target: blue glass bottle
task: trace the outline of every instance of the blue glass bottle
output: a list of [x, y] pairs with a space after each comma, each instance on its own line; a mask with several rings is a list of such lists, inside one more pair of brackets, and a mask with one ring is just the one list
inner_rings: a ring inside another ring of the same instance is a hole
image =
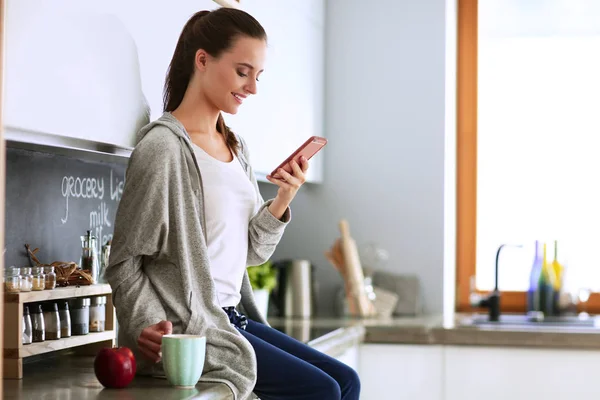
[[543, 262], [543, 257], [542, 252], [540, 246], [540, 242], [536, 240], [535, 243], [535, 253], [533, 263], [531, 268], [530, 277], [530, 282], [527, 297], [527, 312], [538, 311], [542, 311], [541, 308], [538, 286], [540, 278], [542, 272]]

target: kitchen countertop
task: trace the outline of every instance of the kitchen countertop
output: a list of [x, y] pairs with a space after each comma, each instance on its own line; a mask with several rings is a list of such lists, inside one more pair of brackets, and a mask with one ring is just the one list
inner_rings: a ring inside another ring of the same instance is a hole
[[[275, 328], [336, 358], [349, 348], [361, 343], [482, 346], [584, 349], [600, 349], [600, 327], [580, 328], [567, 328], [543, 326], [475, 326], [462, 323], [470, 314], [457, 314], [454, 323], [444, 325], [442, 316], [432, 316], [382, 319], [320, 318], [308, 320], [270, 318], [269, 323]], [[187, 399], [206, 400], [233, 398], [226, 385], [200, 383], [192, 390], [172, 389], [166, 380], [137, 377], [128, 388], [121, 390], [104, 389], [93, 375], [93, 357], [62, 356], [24, 365], [24, 380], [4, 380], [4, 398], [19, 400], [40, 399], [51, 400], [108, 399], [131, 400], [136, 399], [153, 400]]]
[[[519, 347], [559, 349], [593, 349], [600, 350], [600, 320], [594, 317], [595, 322], [594, 326], [587, 327], [565, 326], [547, 326], [540, 324], [517, 326], [511, 325], [505, 326], [499, 325], [495, 326], [488, 324], [484, 326], [468, 325], [470, 314], [458, 314], [455, 319], [455, 325], [445, 328], [440, 327], [432, 329], [434, 341], [449, 345], [457, 345]], [[460, 323], [464, 320], [468, 323]]]
[[24, 378], [20, 380], [3, 380], [3, 387], [4, 400], [83, 400], [87, 399], [108, 400], [135, 400], [139, 399], [150, 400], [217, 400], [234, 399], [227, 385], [216, 383], [200, 383], [193, 389], [178, 389], [171, 387], [167, 380], [148, 377], [136, 377], [126, 389], [105, 389], [96, 378], [93, 369], [93, 357], [66, 356], [49, 359], [24, 366]]
[[457, 314], [453, 323], [444, 325], [442, 316], [432, 316], [383, 319], [367, 319], [363, 320], [334, 318], [328, 319], [318, 319], [310, 321], [275, 319], [269, 319], [271, 324], [287, 324], [288, 328], [295, 325], [295, 329], [307, 329], [308, 325], [314, 328], [335, 326], [348, 327], [360, 327], [364, 329], [364, 343], [397, 344], [463, 345], [474, 346], [524, 347], [535, 348], [566, 349], [595, 349], [600, 350], [600, 320], [596, 320], [596, 327], [566, 327], [535, 325], [496, 325], [486, 324], [482, 326], [469, 324], [470, 314]]
[[[106, 389], [96, 379], [93, 368], [93, 357], [83, 357], [66, 354], [24, 364], [24, 378], [20, 380], [3, 380], [3, 399], [26, 400], [81, 400], [85, 399], [128, 400], [172, 400], [221, 400], [234, 399], [227, 385], [217, 383], [199, 383], [195, 389], [187, 390], [172, 388], [165, 378], [136, 377], [128, 387], [120, 390]], [[301, 323], [285, 320], [271, 322], [273, 327], [333, 357], [340, 355], [348, 348], [356, 345], [364, 340], [364, 326], [353, 324], [347, 324], [330, 320], [325, 324], [305, 322]]]

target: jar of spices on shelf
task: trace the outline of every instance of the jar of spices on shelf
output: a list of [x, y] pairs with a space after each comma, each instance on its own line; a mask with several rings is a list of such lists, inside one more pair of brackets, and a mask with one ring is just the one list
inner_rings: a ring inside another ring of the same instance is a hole
[[98, 253], [97, 246], [97, 238], [91, 234], [91, 230], [87, 230], [86, 235], [80, 237], [81, 241], [82, 248], [82, 252], [79, 265], [81, 269], [88, 271], [91, 276], [92, 282], [90, 283], [94, 284], [98, 283], [99, 265]]
[[60, 321], [59, 317], [57, 304], [54, 302], [48, 302], [43, 305], [44, 316], [45, 334], [45, 340], [57, 340], [61, 338], [61, 330]]
[[20, 268], [12, 266], [4, 269], [4, 277], [5, 293], [16, 293], [20, 292]]
[[45, 266], [44, 268], [45, 280], [45, 289], [47, 290], [51, 290], [55, 288], [56, 286], [57, 279], [56, 274], [54, 271], [54, 267], [52, 266]]
[[106, 307], [106, 296], [91, 297], [90, 316], [90, 324], [89, 328], [90, 332], [101, 332], [105, 331]]
[[27, 305], [24, 305], [23, 310], [23, 319], [22, 344], [24, 345], [31, 344], [32, 342], [32, 322], [30, 317], [29, 308]]
[[43, 271], [43, 267], [33, 267], [32, 270], [33, 281], [32, 288], [33, 291], [41, 291], [45, 289], [45, 277]]
[[69, 309], [70, 307], [71, 327], [71, 331], [72, 335], [85, 335], [89, 333], [89, 314], [90, 298], [75, 298], [70, 300]]
[[61, 330], [61, 338], [66, 338], [71, 336], [71, 321], [70, 317], [68, 301], [64, 300], [58, 303], [59, 314]]
[[45, 330], [44, 317], [42, 311], [42, 306], [39, 304], [33, 304], [30, 308], [30, 312], [32, 324], [32, 342], [43, 342], [45, 339]]
[[33, 276], [31, 273], [31, 268], [29, 267], [23, 267], [22, 269], [21, 267], [20, 291], [23, 292], [29, 292], [32, 290], [33, 284]]

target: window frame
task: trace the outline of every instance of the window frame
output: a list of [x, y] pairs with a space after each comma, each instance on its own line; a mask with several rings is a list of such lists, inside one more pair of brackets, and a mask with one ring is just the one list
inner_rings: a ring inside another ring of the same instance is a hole
[[[456, 283], [456, 311], [475, 311], [469, 302], [471, 277], [476, 275], [477, 201], [477, 121], [478, 99], [477, 87], [478, 79], [478, 0], [458, 0], [457, 50], [457, 204]], [[522, 313], [526, 311], [527, 297], [526, 292], [510, 291], [502, 291], [500, 304], [502, 312], [515, 312]], [[584, 310], [591, 313], [600, 313], [600, 293], [591, 293]], [[479, 290], [475, 293], [484, 294], [487, 292]], [[580, 304], [577, 311], [581, 311]]]

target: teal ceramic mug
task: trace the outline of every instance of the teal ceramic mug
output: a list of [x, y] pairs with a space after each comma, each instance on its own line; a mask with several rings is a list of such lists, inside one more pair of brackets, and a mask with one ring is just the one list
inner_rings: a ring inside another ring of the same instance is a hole
[[162, 353], [163, 367], [167, 379], [172, 386], [183, 388], [191, 388], [195, 387], [202, 373], [205, 361], [206, 341], [206, 337], [202, 336], [179, 334], [169, 334], [163, 336], [161, 349]]

